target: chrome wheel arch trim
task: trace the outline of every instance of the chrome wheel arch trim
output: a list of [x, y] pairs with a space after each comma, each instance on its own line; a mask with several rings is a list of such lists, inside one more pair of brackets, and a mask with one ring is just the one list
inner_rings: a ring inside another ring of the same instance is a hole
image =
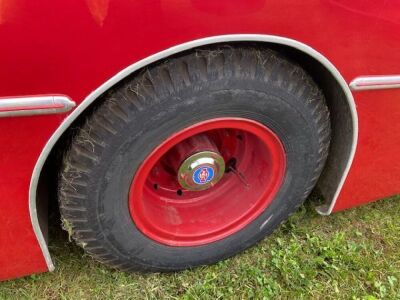
[[344, 93], [350, 109], [352, 120], [353, 137], [351, 150], [348, 161], [333, 198], [329, 204], [319, 207], [318, 212], [324, 215], [329, 215], [332, 211], [349, 171], [354, 158], [356, 148], [358, 139], [358, 119], [355, 102], [352, 94], [348, 85], [343, 77], [333, 64], [324, 56], [316, 50], [305, 44], [296, 40], [279, 36], [259, 34], [228, 34], [208, 37], [190, 41], [174, 46], [145, 58], [130, 65], [116, 74], [87, 96], [77, 107], [60, 125], [50, 138], [43, 149], [34, 168], [30, 184], [29, 197], [29, 202], [30, 214], [35, 233], [50, 271], [54, 268], [47, 245], [42, 232], [39, 226], [39, 222], [36, 210], [36, 195], [39, 178], [43, 167], [48, 156], [56, 143], [62, 135], [70, 126], [85, 110], [90, 105], [106, 91], [119, 82], [134, 72], [153, 63], [161, 60], [178, 53], [198, 47], [220, 43], [233, 42], [259, 42], [277, 44], [291, 47], [300, 51], [312, 57], [325, 67], [337, 81]]

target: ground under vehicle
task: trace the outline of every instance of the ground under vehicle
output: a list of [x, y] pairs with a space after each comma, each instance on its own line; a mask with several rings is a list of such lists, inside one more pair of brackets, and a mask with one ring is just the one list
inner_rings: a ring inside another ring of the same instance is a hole
[[[399, 136], [400, 54], [398, 2], [378, 4], [362, 1], [312, 1], [294, 4], [289, 1], [108, 1], [71, 1], [61, 4], [39, 1], [3, 1], [0, 5], [0, 37], [3, 42], [0, 51], [0, 146], [0, 221], [0, 280], [53, 269], [44, 236], [46, 219], [41, 210], [46, 207], [44, 194], [37, 187], [46, 187], [46, 176], [51, 168], [54, 148], [76, 128], [86, 128], [75, 135], [80, 137], [69, 157], [74, 163], [75, 171], [63, 163], [64, 192], [73, 180], [72, 191], [89, 185], [87, 181], [101, 178], [114, 179], [120, 168], [97, 170], [102, 175], [86, 178], [81, 182], [74, 177], [79, 166], [86, 170], [94, 167], [76, 153], [94, 162], [117, 159], [101, 155], [97, 148], [108, 145], [109, 134], [116, 136], [132, 123], [132, 131], [150, 120], [154, 126], [152, 134], [132, 144], [143, 148], [125, 152], [111, 151], [132, 158], [136, 165], [131, 166], [135, 171], [146, 157], [139, 157], [140, 152], [154, 163], [174, 145], [186, 138], [208, 130], [230, 128], [229, 136], [236, 136], [236, 143], [228, 139], [227, 144], [239, 143], [239, 136], [248, 135], [250, 147], [271, 149], [257, 153], [266, 166], [276, 166], [270, 174], [282, 174], [261, 180], [270, 183], [269, 197], [264, 197], [257, 209], [236, 226], [226, 229], [223, 222], [207, 229], [211, 232], [223, 232], [205, 237], [193, 237], [198, 228], [184, 222], [181, 239], [171, 238], [179, 222], [169, 208], [170, 223], [158, 223], [157, 227], [170, 228], [166, 231], [152, 228], [145, 215], [135, 208], [144, 203], [128, 205], [129, 192], [125, 191], [124, 206], [106, 218], [106, 224], [131, 216], [141, 225], [134, 238], [148, 238], [140, 250], [129, 244], [123, 252], [135, 254], [144, 250], [151, 240], [170, 248], [192, 249], [227, 240], [233, 233], [238, 234], [273, 203], [277, 203], [273, 196], [281, 190], [288, 165], [287, 154], [292, 150], [303, 155], [297, 161], [304, 163], [308, 149], [300, 145], [313, 145], [309, 166], [304, 182], [297, 182], [303, 188], [290, 212], [307, 196], [316, 180], [327, 202], [318, 209], [323, 215], [398, 193], [400, 189]], [[248, 107], [246, 102], [237, 102], [233, 114], [229, 107], [232, 99], [247, 100], [248, 93], [234, 97], [235, 84], [243, 84], [239, 90], [259, 91], [258, 104], [273, 86], [279, 89], [274, 98], [287, 99], [274, 111], [294, 117], [310, 98], [317, 101], [297, 118], [296, 127], [282, 130], [286, 143], [277, 132], [286, 124], [277, 123], [272, 114], [256, 119], [257, 106]], [[195, 137], [203, 147], [183, 146], [187, 154], [176, 154], [179, 162], [198, 152], [213, 152], [201, 158], [211, 161], [212, 168], [198, 173], [201, 186], [209, 187], [222, 168], [219, 162], [223, 157], [225, 169], [235, 168], [235, 157], [220, 150], [225, 132], [214, 132], [209, 136]], [[194, 92], [205, 91], [202, 98], [221, 88], [232, 92], [223, 96], [219, 111], [212, 104], [216, 99], [209, 99], [195, 108], [203, 114], [191, 123], [188, 117], [196, 110], [186, 108], [197, 101], [180, 102], [179, 99], [190, 99], [189, 89], [183, 90], [186, 85]], [[115, 260], [122, 269], [124, 264], [97, 245], [86, 245], [92, 240], [98, 239], [101, 230], [95, 233], [87, 228], [80, 228], [78, 239], [96, 255], [107, 261]], [[78, 223], [88, 223], [82, 217], [90, 208], [74, 205], [70, 191], [63, 203], [72, 203], [64, 213], [65, 217]], [[303, 94], [289, 101], [284, 89], [293, 89], [292, 81], [312, 87], [307, 98]], [[267, 232], [274, 221], [269, 213], [259, 220]], [[262, 76], [272, 85], [255, 87], [250, 79]], [[167, 182], [165, 190], [174, 187], [177, 196], [169, 199], [172, 204], [183, 192], [175, 183]], [[131, 93], [127, 106], [113, 106], [116, 100], [125, 99], [127, 87]], [[226, 176], [237, 177], [234, 186], [247, 187], [235, 170]], [[173, 109], [164, 103], [164, 95], [175, 93]], [[302, 139], [290, 143], [292, 137], [296, 137], [302, 128], [310, 128]], [[82, 191], [73, 199], [83, 199], [96, 190]], [[245, 244], [236, 243], [239, 251], [259, 238], [258, 234]], [[160, 153], [152, 151], [165, 140], [169, 141]], [[103, 126], [107, 132], [96, 132], [94, 141], [91, 130]], [[153, 220], [164, 220], [152, 206]], [[101, 115], [86, 123], [86, 117], [100, 111]], [[105, 187], [107, 183], [90, 181], [90, 186]], [[180, 169], [181, 164], [173, 162], [166, 169]], [[250, 160], [255, 151], [239, 154]], [[103, 195], [119, 192], [119, 188], [103, 191]], [[133, 171], [124, 186], [132, 186]], [[295, 76], [289, 80], [267, 75]], [[237, 74], [241, 76], [226, 80], [225, 74]], [[251, 111], [252, 121], [248, 122], [244, 111]], [[192, 180], [186, 190], [196, 189], [196, 183]], [[288, 100], [292, 108], [280, 111]], [[239, 218], [237, 210], [225, 216]], [[195, 85], [203, 82], [215, 82], [204, 87]], [[257, 169], [252, 178], [259, 178], [261, 169]], [[125, 143], [126, 136], [111, 144]], [[144, 128], [134, 133], [138, 135], [149, 131]], [[233, 152], [238, 151], [236, 146], [226, 146]], [[183, 174], [195, 175], [196, 168]], [[143, 119], [131, 118], [143, 112]], [[142, 99], [152, 99], [146, 107]], [[159, 118], [151, 119], [157, 109]], [[326, 118], [329, 114], [329, 130], [326, 126]], [[88, 153], [96, 153], [96, 158], [88, 157]], [[228, 255], [222, 252], [214, 260]], [[174, 118], [178, 123], [165, 123]], [[289, 165], [296, 167], [296, 158]], [[167, 175], [157, 179], [165, 182]], [[195, 211], [187, 214], [189, 221]], [[265, 118], [274, 121], [265, 124]], [[321, 112], [312, 118], [314, 111]], [[265, 63], [267, 68], [259, 69]]]

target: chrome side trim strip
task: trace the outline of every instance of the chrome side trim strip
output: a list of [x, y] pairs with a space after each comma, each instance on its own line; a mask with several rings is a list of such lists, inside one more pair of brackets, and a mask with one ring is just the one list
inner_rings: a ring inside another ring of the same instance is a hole
[[77, 105], [71, 99], [66, 96], [59, 95], [55, 96], [48, 96], [32, 96], [22, 97], [4, 98], [0, 98], [0, 117], [27, 116], [35, 115], [54, 114], [67, 112]]
[[387, 89], [395, 89], [400, 88], [400, 75], [385, 75], [383, 76], [364, 76], [355, 78], [349, 85], [351, 90], [356, 91], [368, 90]]
[[[257, 34], [232, 34], [226, 35], [214, 36], [191, 41], [178, 45], [172, 47], [152, 55], [137, 62], [125, 68], [100, 86], [85, 98], [81, 104], [68, 116], [50, 138], [41, 153], [35, 166], [31, 179], [29, 196], [31, 219], [37, 219], [36, 212], [32, 209], [36, 207], [36, 193], [39, 177], [44, 164], [53, 147], [61, 136], [78, 116], [101, 95], [107, 90], [132, 73], [157, 61], [161, 60], [177, 53], [198, 47], [212, 44], [228, 42], [264, 42], [285, 45], [299, 50], [309, 55], [321, 63], [330, 72], [340, 85], [346, 97], [352, 116], [352, 127], [353, 131], [352, 148], [345, 170], [338, 185], [334, 196], [329, 205], [324, 209], [319, 210], [320, 213], [327, 215], [331, 213], [336, 201], [343, 186], [353, 160], [356, 148], [358, 137], [358, 119], [354, 99], [348, 85], [341, 74], [327, 58], [314, 49], [296, 40], [278, 36]], [[47, 261], [51, 261], [42, 233], [37, 225], [35, 231]]]

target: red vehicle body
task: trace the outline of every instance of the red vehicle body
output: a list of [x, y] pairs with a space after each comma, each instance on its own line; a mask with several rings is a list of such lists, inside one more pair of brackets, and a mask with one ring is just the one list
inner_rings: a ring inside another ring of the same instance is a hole
[[[345, 155], [337, 156], [343, 160], [329, 165], [327, 173], [337, 173], [329, 178], [332, 186], [326, 198], [327, 205], [319, 210], [327, 214], [400, 193], [400, 113], [400, 13], [400, 3], [395, 1], [378, 3], [374, 1], [280, 1], [248, 0], [223, 1], [185, 0], [179, 1], [79, 0], [58, 2], [50, 1], [7, 0], [0, 2], [0, 221], [0, 280], [51, 270], [53, 266], [39, 222], [44, 218], [38, 216], [37, 209], [41, 201], [36, 189], [44, 163], [56, 142], [74, 120], [104, 91], [125, 76], [153, 62], [190, 48], [219, 42], [246, 41], [294, 49], [324, 68], [342, 89], [351, 113], [347, 136], [337, 148], [349, 147]], [[50, 96], [47, 106], [34, 104], [11, 107], [1, 103], [29, 96]], [[64, 102], [53, 101], [60, 96]], [[73, 102], [77, 105], [69, 110]]]

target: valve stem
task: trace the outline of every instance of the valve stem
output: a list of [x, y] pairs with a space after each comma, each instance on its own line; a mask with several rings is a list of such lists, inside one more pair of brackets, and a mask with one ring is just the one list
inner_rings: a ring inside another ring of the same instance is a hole
[[239, 171], [234, 167], [231, 165], [227, 168], [234, 173], [245, 186], [247, 188], [249, 188], [249, 184], [248, 184], [245, 176]]

